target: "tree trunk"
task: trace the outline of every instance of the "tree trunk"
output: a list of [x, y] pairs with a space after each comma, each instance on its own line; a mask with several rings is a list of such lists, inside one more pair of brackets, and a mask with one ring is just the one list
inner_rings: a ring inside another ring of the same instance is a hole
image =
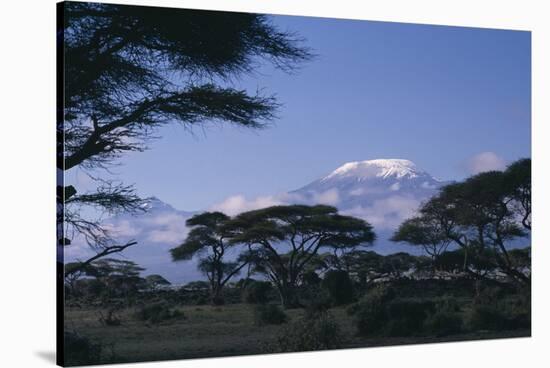
[[277, 286], [282, 305], [286, 309], [296, 308], [300, 306], [300, 305], [296, 291], [296, 286], [289, 283], [285, 283], [285, 284]]
[[211, 304], [214, 305], [222, 305], [224, 304], [224, 300], [222, 292], [222, 287], [220, 286], [214, 286], [211, 291]]

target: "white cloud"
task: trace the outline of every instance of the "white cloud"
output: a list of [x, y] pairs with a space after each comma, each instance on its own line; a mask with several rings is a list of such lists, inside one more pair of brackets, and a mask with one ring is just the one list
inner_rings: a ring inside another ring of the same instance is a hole
[[472, 157], [468, 160], [467, 165], [468, 171], [472, 174], [477, 174], [483, 172], [495, 170], [499, 171], [505, 169], [506, 165], [505, 160], [493, 152], [482, 152]]
[[395, 228], [406, 219], [414, 215], [421, 203], [418, 199], [396, 195], [387, 198], [374, 201], [372, 205], [368, 206], [355, 206], [350, 209], [342, 211], [344, 214], [357, 217], [362, 218], [377, 228], [382, 229], [393, 229]]
[[186, 236], [188, 231], [185, 224], [187, 217], [174, 213], [170, 213], [168, 214], [163, 214], [152, 218], [148, 223], [148, 225], [155, 229], [149, 232], [146, 240], [156, 243], [164, 243], [173, 244], [181, 242]]
[[426, 181], [421, 184], [421, 187], [427, 189], [435, 189], [436, 187], [437, 186]]
[[359, 196], [363, 194], [364, 194], [364, 189], [362, 188], [358, 188], [351, 190], [349, 193], [349, 195], [354, 196]]
[[340, 201], [339, 193], [337, 189], [333, 188], [323, 192], [309, 192], [307, 197], [296, 193], [282, 193], [277, 195], [267, 196], [262, 196], [251, 199], [246, 198], [244, 195], [237, 195], [231, 196], [223, 201], [212, 206], [207, 210], [212, 211], [219, 211], [231, 216], [244, 212], [263, 208], [278, 205], [303, 204], [315, 205], [313, 204], [337, 205]]
[[340, 200], [339, 197], [339, 193], [337, 189], [333, 188], [321, 193], [314, 193], [313, 198], [313, 202], [316, 204], [334, 205], [338, 204]]
[[397, 182], [395, 183], [390, 186], [390, 190], [394, 191], [398, 191], [400, 188], [400, 184], [401, 183]]
[[134, 237], [140, 233], [140, 229], [134, 226], [130, 221], [126, 220], [118, 221], [117, 220], [116, 224], [112, 223], [107, 223], [103, 226], [113, 237], [120, 238], [126, 238], [126, 237], [130, 238]]
[[236, 195], [230, 197], [226, 199], [220, 203], [214, 205], [208, 210], [213, 211], [219, 211], [224, 213], [230, 216], [236, 215], [242, 212], [249, 211], [262, 208], [271, 206], [284, 204], [284, 202], [274, 196], [263, 196], [255, 198], [250, 200], [242, 195]]

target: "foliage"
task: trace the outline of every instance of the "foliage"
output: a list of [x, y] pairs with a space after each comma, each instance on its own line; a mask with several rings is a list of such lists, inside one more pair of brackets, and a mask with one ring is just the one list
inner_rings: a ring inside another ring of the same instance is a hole
[[433, 263], [447, 249], [451, 241], [447, 236], [440, 222], [435, 218], [431, 216], [421, 216], [408, 219], [401, 224], [392, 237], [391, 240], [397, 242], [405, 242], [414, 246], [419, 246], [431, 257]]
[[326, 273], [323, 279], [322, 284], [323, 288], [327, 290], [330, 296], [330, 298], [333, 304], [336, 305], [348, 304], [353, 301], [354, 295], [353, 285], [348, 273], [345, 271], [331, 270]]
[[329, 310], [332, 305], [332, 301], [331, 297], [329, 293], [326, 289], [319, 286], [309, 286], [307, 287], [302, 287], [300, 290], [300, 302], [304, 307], [304, 317], [309, 318], [314, 317]]
[[272, 304], [259, 304], [254, 307], [254, 316], [255, 324], [259, 326], [266, 325], [277, 325], [285, 323], [288, 319], [288, 317], [282, 309], [278, 305]]
[[507, 290], [501, 287], [485, 287], [479, 291], [479, 293], [474, 300], [468, 314], [467, 319], [468, 327], [472, 330], [494, 330], [498, 331], [502, 330], [513, 329], [530, 328], [531, 324], [531, 305], [530, 290], [526, 288], [519, 289], [519, 293], [511, 290]]
[[301, 283], [306, 286], [316, 286], [320, 285], [321, 281], [322, 281], [318, 274], [314, 271], [307, 271], [302, 274], [301, 281]]
[[[201, 126], [208, 122], [228, 123], [249, 128], [262, 128], [274, 118], [279, 105], [274, 97], [260, 93], [251, 94], [234, 86], [241, 75], [254, 73], [265, 61], [284, 71], [291, 71], [313, 56], [294, 34], [277, 29], [265, 16], [246, 13], [235, 13], [69, 2], [64, 4], [64, 22], [60, 22], [57, 34], [59, 48], [64, 56], [63, 101], [58, 101], [57, 122], [57, 168], [63, 172], [79, 166], [97, 184], [95, 189], [83, 193], [73, 186], [57, 187], [58, 246], [68, 246], [75, 235], [82, 236], [97, 253], [92, 260], [121, 251], [136, 242], [118, 244], [101, 222], [103, 213], [136, 213], [145, 211], [147, 200], [139, 197], [132, 186], [97, 177], [94, 170], [110, 168], [124, 153], [145, 151], [161, 126], [178, 123], [186, 127]], [[99, 213], [98, 217], [84, 216], [91, 213]]]
[[478, 277], [484, 277], [496, 269], [506, 274], [510, 279], [525, 285], [530, 284], [530, 272], [526, 272], [530, 263], [525, 256], [518, 266], [518, 257], [510, 256], [510, 243], [519, 238], [526, 237], [531, 230], [531, 163], [529, 159], [524, 159], [515, 162], [502, 172], [492, 171], [475, 175], [461, 182], [451, 184], [442, 188], [439, 194], [433, 197], [421, 207], [419, 216], [405, 221], [394, 236], [394, 240], [407, 242], [414, 245], [437, 244], [452, 242], [464, 252], [463, 271]]
[[[286, 307], [296, 306], [299, 302], [295, 291], [305, 271], [311, 271], [307, 268], [313, 263], [321, 248], [336, 249], [350, 249], [371, 244], [375, 238], [372, 226], [363, 220], [338, 214], [336, 208], [323, 205], [310, 206], [300, 205], [290, 205], [288, 206], [274, 206], [243, 213], [228, 221], [226, 229], [230, 234], [230, 241], [234, 244], [243, 244], [248, 246], [247, 258], [254, 264], [254, 271], [265, 274], [274, 284], [279, 292], [282, 303]], [[277, 252], [277, 248], [290, 249], [287, 253]]]
[[385, 328], [385, 333], [390, 336], [412, 336], [422, 334], [424, 322], [428, 315], [433, 313], [435, 308], [433, 301], [425, 299], [412, 298], [408, 299], [398, 298], [388, 303], [386, 307], [388, 322]]
[[240, 271], [244, 267], [249, 263], [249, 259], [245, 256], [239, 257], [238, 262], [227, 262], [224, 257], [229, 248], [235, 245], [225, 240], [230, 236], [224, 225], [229, 221], [229, 217], [220, 212], [206, 212], [194, 216], [186, 221], [186, 225], [191, 228], [190, 232], [184, 242], [177, 247], [170, 250], [173, 261], [188, 260], [197, 254], [200, 258], [199, 263], [199, 270], [206, 275], [210, 283], [211, 299], [213, 304], [218, 305], [224, 303], [222, 292], [224, 287], [232, 277], [236, 276]]
[[100, 344], [92, 341], [87, 337], [81, 335], [76, 332], [64, 331], [64, 365], [71, 365], [96, 364], [100, 363], [103, 346]]
[[383, 286], [377, 286], [371, 290], [357, 303], [348, 309], [350, 314], [354, 315], [355, 323], [359, 335], [366, 336], [376, 334], [381, 332], [388, 322], [389, 318], [386, 308], [387, 303], [394, 299], [394, 295], [390, 288]]
[[271, 349], [277, 352], [310, 351], [315, 350], [335, 349], [342, 346], [343, 340], [341, 329], [332, 315], [328, 312], [324, 312], [319, 314], [312, 318], [302, 317], [285, 327], [282, 332], [277, 338], [275, 345]]
[[493, 305], [481, 305], [475, 304], [468, 314], [468, 327], [472, 330], [476, 331], [481, 330], [504, 330], [508, 328], [508, 321], [506, 317], [503, 312]]
[[105, 316], [100, 310], [99, 315], [99, 322], [104, 325], [107, 326], [120, 326], [121, 324], [121, 320], [117, 313], [118, 308], [109, 308]]
[[158, 302], [156, 303], [143, 305], [136, 311], [135, 316], [138, 320], [144, 321], [152, 323], [156, 323], [177, 318], [185, 318], [183, 313], [177, 309], [172, 309], [167, 303], [163, 302]]
[[266, 304], [269, 300], [270, 295], [273, 290], [273, 287], [270, 282], [266, 281], [258, 281], [254, 280], [254, 281], [248, 283], [244, 288], [242, 293], [243, 297], [243, 302], [251, 304]]
[[461, 332], [463, 328], [463, 319], [460, 308], [456, 299], [452, 297], [444, 297], [436, 301], [435, 311], [428, 316], [424, 323], [424, 329], [428, 334], [439, 337], [456, 334]]

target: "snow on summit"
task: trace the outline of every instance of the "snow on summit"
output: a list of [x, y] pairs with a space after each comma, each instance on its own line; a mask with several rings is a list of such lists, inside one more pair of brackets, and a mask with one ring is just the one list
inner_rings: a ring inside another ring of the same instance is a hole
[[371, 178], [386, 178], [390, 177], [399, 178], [416, 178], [421, 174], [425, 174], [424, 172], [419, 170], [413, 162], [405, 159], [374, 159], [376, 160], [371, 160], [351, 162], [346, 163], [321, 180], [325, 180], [338, 177], [355, 177], [364, 179]]

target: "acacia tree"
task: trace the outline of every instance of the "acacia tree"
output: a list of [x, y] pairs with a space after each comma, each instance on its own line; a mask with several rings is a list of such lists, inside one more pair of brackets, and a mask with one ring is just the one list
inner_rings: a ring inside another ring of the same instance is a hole
[[[439, 230], [450, 240], [460, 246], [464, 254], [463, 268], [467, 272], [479, 276], [480, 270], [472, 269], [470, 265], [483, 265], [490, 261], [492, 267], [496, 267], [514, 280], [524, 284], [530, 284], [530, 277], [517, 267], [509, 253], [510, 243], [516, 239], [527, 236], [530, 228], [530, 160], [519, 160], [503, 172], [492, 171], [479, 174], [471, 177], [462, 182], [449, 185], [443, 188], [440, 193], [421, 207], [419, 218], [437, 222]], [[467, 257], [479, 257], [479, 262], [469, 261]], [[416, 226], [415, 231], [421, 233], [424, 229]], [[429, 237], [431, 232], [427, 231], [422, 236]]]
[[223, 304], [223, 299], [222, 291], [224, 287], [230, 279], [238, 274], [248, 263], [248, 257], [244, 256], [239, 256], [235, 262], [226, 262], [227, 250], [235, 245], [229, 241], [229, 234], [225, 227], [226, 223], [231, 219], [228, 216], [220, 212], [206, 212], [194, 216], [186, 221], [186, 225], [191, 228], [190, 232], [184, 242], [177, 247], [170, 250], [173, 261], [188, 260], [195, 256], [200, 257], [199, 262], [199, 270], [205, 274], [209, 280], [211, 296], [211, 302], [214, 304]]
[[61, 82], [58, 87], [57, 140], [57, 166], [62, 178], [65, 171], [78, 167], [86, 171], [98, 185], [96, 190], [81, 193], [74, 186], [65, 186], [62, 179], [58, 188], [58, 242], [60, 246], [69, 246], [72, 232], [82, 235], [89, 245], [106, 255], [118, 252], [136, 243], [116, 244], [99, 219], [86, 217], [84, 207], [93, 207], [98, 212], [143, 211], [143, 200], [136, 195], [133, 187], [117, 181], [100, 179], [93, 173], [98, 169], [109, 169], [125, 152], [144, 151], [159, 127], [173, 122], [189, 127], [211, 122], [226, 122], [250, 128], [261, 128], [274, 118], [278, 104], [273, 96], [250, 92], [233, 87], [238, 77], [253, 72], [265, 61], [285, 71], [291, 71], [301, 62], [310, 58], [311, 54], [293, 34], [280, 31], [264, 16], [252, 14], [170, 9], [90, 3], [67, 2], [63, 4], [63, 16], [57, 30]]
[[334, 207], [322, 205], [311, 206], [299, 205], [275, 206], [242, 213], [228, 222], [226, 228], [231, 233], [230, 240], [232, 244], [242, 244], [248, 247], [248, 256], [255, 265], [257, 271], [266, 275], [275, 285], [279, 293], [282, 304], [286, 307], [293, 307], [299, 304], [296, 287], [310, 263], [314, 261], [320, 250], [333, 248], [348, 249], [371, 245], [375, 238], [372, 226], [362, 219], [340, 215]]
[[426, 212], [423, 216], [419, 216], [408, 219], [403, 222], [392, 236], [391, 240], [395, 242], [405, 242], [414, 246], [420, 246], [427, 255], [431, 256], [432, 266], [432, 272], [435, 272], [437, 258], [447, 249], [451, 241], [446, 235], [445, 230], [438, 219]]
[[141, 276], [141, 272], [146, 269], [131, 261], [112, 258], [102, 258], [93, 262], [86, 267], [86, 275], [97, 279], [103, 285], [108, 296], [112, 296], [121, 295], [126, 297], [137, 292], [140, 287], [146, 282]]

